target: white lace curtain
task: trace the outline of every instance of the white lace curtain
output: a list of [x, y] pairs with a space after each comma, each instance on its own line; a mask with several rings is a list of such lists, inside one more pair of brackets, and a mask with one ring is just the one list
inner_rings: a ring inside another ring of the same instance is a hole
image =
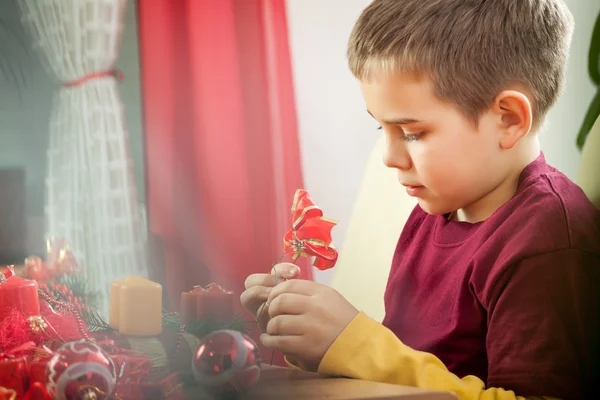
[[31, 31], [35, 47], [41, 55], [50, 73], [61, 82], [54, 97], [49, 132], [50, 137], [47, 155], [47, 168], [45, 213], [47, 234], [65, 239], [69, 242], [93, 289], [103, 295], [102, 313], [106, 313], [106, 302], [111, 280], [127, 275], [147, 276], [144, 247], [145, 237], [133, 172], [128, 135], [124, 125], [123, 108], [114, 71], [118, 55], [127, 0], [19, 0], [24, 24]]

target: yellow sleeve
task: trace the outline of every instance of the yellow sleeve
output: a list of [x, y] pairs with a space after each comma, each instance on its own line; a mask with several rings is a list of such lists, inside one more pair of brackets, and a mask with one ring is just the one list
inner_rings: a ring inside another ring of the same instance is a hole
[[331, 346], [321, 362], [318, 372], [324, 375], [330, 375], [416, 387], [425, 389], [452, 392], [456, 394], [460, 400], [508, 400], [525, 399], [508, 390], [497, 388], [485, 388], [484, 382], [475, 376], [468, 376], [461, 379], [450, 372], [440, 360], [430, 353], [417, 351], [405, 345], [388, 329], [365, 315], [361, 312], [345, 329]]

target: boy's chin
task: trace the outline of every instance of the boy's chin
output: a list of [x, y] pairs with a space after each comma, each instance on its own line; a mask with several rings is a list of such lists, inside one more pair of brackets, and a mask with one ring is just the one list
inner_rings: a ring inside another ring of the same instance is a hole
[[419, 198], [418, 203], [421, 209], [427, 213], [431, 215], [445, 215], [450, 213], [455, 210], [453, 210], [448, 207], [448, 205], [440, 204], [436, 204]]

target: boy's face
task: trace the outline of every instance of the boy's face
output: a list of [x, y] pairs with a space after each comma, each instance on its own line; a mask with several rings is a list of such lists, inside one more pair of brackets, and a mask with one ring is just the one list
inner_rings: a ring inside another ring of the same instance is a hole
[[406, 187], [409, 195], [416, 197], [423, 210], [429, 213], [438, 215], [469, 208], [477, 208], [479, 201], [499, 187], [506, 178], [510, 167], [503, 156], [499, 142], [502, 134], [501, 124], [492, 112], [483, 113], [477, 127], [460, 112], [458, 108], [436, 96], [430, 81], [400, 74], [382, 74], [375, 81], [360, 84], [368, 111], [383, 129], [387, 142], [384, 162], [388, 167], [397, 169], [399, 182]]

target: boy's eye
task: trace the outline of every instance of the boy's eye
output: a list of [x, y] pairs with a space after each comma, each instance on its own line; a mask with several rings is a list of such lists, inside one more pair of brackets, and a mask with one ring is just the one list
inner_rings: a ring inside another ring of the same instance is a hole
[[[405, 133], [402, 133], [402, 140], [404, 140], [408, 142], [415, 141], [421, 138], [421, 137], [424, 133], [425, 132], [420, 132], [418, 133], [413, 133], [409, 134]], [[381, 130], [384, 128], [380, 125], [375, 129], [380, 130]]]
[[416, 141], [421, 138], [421, 136], [425, 133], [421, 132], [420, 133], [410, 134], [403, 134], [403, 140], [408, 141], [406, 142]]

